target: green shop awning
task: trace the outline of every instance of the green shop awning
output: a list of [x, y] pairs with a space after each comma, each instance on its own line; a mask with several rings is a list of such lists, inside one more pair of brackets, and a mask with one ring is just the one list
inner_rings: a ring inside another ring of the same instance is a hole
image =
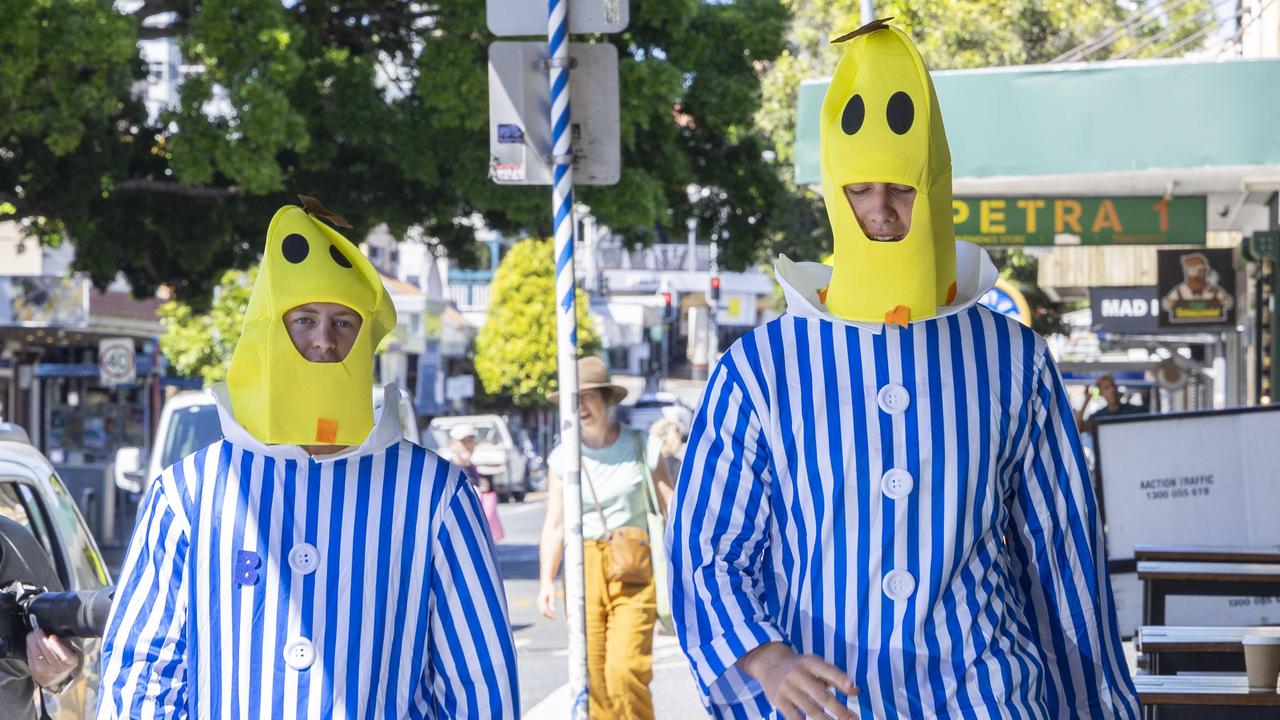
[[[1115, 193], [1133, 183], [1133, 194], [1151, 194], [1154, 184], [1181, 178], [1202, 186], [1195, 192], [1240, 191], [1241, 180], [1252, 168], [1272, 177], [1280, 163], [1280, 58], [1215, 61], [1126, 61], [1110, 63], [1019, 67], [937, 72], [933, 74], [949, 139], [958, 194], [966, 193], [965, 179], [1073, 176], [1107, 174], [1126, 179], [1103, 191]], [[820, 183], [818, 114], [829, 81], [806, 81], [798, 91], [796, 178], [802, 184]], [[1061, 192], [1063, 187], [1034, 186], [1022, 186], [1022, 193]], [[1213, 172], [1213, 168], [1233, 168], [1232, 173]]]

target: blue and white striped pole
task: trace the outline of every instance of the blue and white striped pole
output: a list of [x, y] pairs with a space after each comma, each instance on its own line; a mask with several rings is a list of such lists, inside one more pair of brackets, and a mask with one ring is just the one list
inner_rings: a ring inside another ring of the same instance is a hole
[[570, 71], [568, 17], [568, 0], [548, 0], [548, 25], [553, 171], [552, 198], [556, 264], [556, 295], [560, 430], [568, 465], [562, 478], [565, 545], [563, 570], [565, 575], [566, 609], [569, 637], [569, 681], [572, 720], [588, 720], [588, 685], [587, 681], [580, 450], [580, 432], [578, 412], [577, 324], [573, 254], [574, 244], [572, 151], [570, 125]]

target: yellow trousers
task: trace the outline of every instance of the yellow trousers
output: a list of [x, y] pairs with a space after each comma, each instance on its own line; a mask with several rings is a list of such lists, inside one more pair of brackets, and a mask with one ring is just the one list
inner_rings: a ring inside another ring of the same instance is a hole
[[596, 541], [586, 540], [584, 544], [585, 614], [590, 717], [613, 720], [654, 720], [654, 709], [649, 687], [652, 678], [652, 641], [657, 616], [656, 591], [653, 581], [643, 585], [607, 581], [603, 570], [601, 549]]

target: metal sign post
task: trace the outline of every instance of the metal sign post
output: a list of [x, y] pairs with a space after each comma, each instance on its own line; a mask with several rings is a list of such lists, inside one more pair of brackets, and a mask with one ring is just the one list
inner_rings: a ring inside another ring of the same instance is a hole
[[[547, 73], [551, 58], [545, 41], [498, 41], [489, 45], [490, 178], [501, 185], [552, 185], [555, 179], [553, 156], [554, 128], [551, 122], [552, 90]], [[616, 46], [606, 43], [569, 43], [568, 54], [573, 80], [568, 99], [574, 110], [570, 130], [574, 185], [611, 185], [619, 182], [621, 171], [618, 57]]]
[[[545, 26], [539, 18], [536, 4], [526, 0], [486, 0], [489, 30], [500, 36], [527, 36], [547, 33], [545, 65], [549, 87], [541, 77], [530, 77], [531, 71], [544, 66], [538, 43], [493, 43], [490, 47], [490, 177], [495, 183], [519, 185], [551, 184], [556, 272], [555, 292], [560, 428], [567, 463], [562, 480], [565, 535], [564, 569], [569, 640], [569, 687], [573, 720], [587, 720], [589, 714], [582, 528], [581, 445], [578, 409], [577, 326], [574, 267], [574, 240], [573, 189], [576, 164], [581, 184], [617, 184], [620, 174], [619, 109], [616, 48], [607, 44], [569, 44], [569, 33], [610, 33], [625, 30], [629, 17], [628, 0], [548, 0]], [[579, 64], [585, 112], [577, 125], [571, 122], [570, 70], [575, 58]]]
[[570, 124], [570, 75], [568, 31], [568, 0], [548, 0], [548, 33], [553, 167], [552, 202], [556, 260], [556, 299], [560, 426], [567, 464], [563, 481], [563, 503], [565, 535], [564, 569], [566, 584], [566, 617], [569, 627], [569, 686], [571, 702], [571, 717], [575, 720], [587, 720], [589, 713], [586, 656], [585, 602], [582, 519], [580, 436], [578, 400], [576, 287], [574, 273], [573, 171]]

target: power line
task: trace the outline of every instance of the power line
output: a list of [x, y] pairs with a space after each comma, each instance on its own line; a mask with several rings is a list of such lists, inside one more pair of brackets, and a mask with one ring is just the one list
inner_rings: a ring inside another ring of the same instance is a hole
[[[1274, 4], [1275, 0], [1266, 0], [1259, 7], [1256, 13], [1250, 12], [1248, 18], [1241, 22], [1237, 31], [1230, 40], [1224, 43], [1214, 57], [1219, 57], [1230, 48], [1237, 45], [1242, 45], [1245, 31], [1264, 15], [1267, 10]], [[1242, 11], [1237, 18], [1244, 14]]]
[[1191, 34], [1152, 56], [1152, 60], [1167, 57], [1191, 42], [1201, 38], [1210, 31], [1217, 29], [1217, 26], [1211, 25], [1206, 25], [1205, 27]]
[[[1169, 17], [1192, 0], [1181, 0], [1176, 4], [1167, 8], [1161, 3], [1147, 7], [1145, 11], [1102, 32], [1100, 37], [1086, 41], [1053, 59], [1050, 63], [1084, 60], [1088, 56], [1118, 41], [1127, 34], [1131, 36], [1136, 32], [1161, 16]], [[1207, 12], [1211, 12], [1215, 23], [1205, 30], [1194, 33], [1197, 37], [1202, 37], [1210, 31], [1221, 28], [1221, 22], [1217, 14], [1218, 8], [1229, 3], [1234, 3], [1238, 0], [1214, 0], [1207, 8], [1174, 25], [1164, 29], [1155, 36], [1113, 58], [1118, 59], [1129, 57], [1180, 28], [1202, 16]], [[1179, 41], [1176, 46], [1183, 47], [1186, 43]], [[1162, 51], [1161, 56], [1168, 54]]]
[[[1152, 56], [1155, 59], [1168, 57], [1188, 44], [1202, 37], [1212, 30], [1221, 28], [1222, 24], [1220, 20], [1216, 26], [1209, 25], [1195, 32]], [[1230, 47], [1237, 43], [1248, 24], [1241, 21], [1243, 10], [1238, 3], [1238, 0], [1230, 0], [1237, 3], [1237, 10], [1233, 17], [1236, 21], [1238, 27], [1231, 37], [1222, 39], [1214, 57], [1218, 57]], [[1215, 3], [1215, 9], [1219, 3]]]
[[1224, 2], [1234, 0], [1219, 0], [1219, 2], [1212, 3], [1206, 8], [1198, 12], [1189, 15], [1181, 21], [1171, 25], [1140, 43], [1118, 54], [1114, 59], [1125, 59], [1137, 53], [1192, 22], [1197, 21], [1208, 11], [1216, 21], [1216, 7]]
[[1097, 33], [1093, 36], [1069, 50], [1050, 60], [1050, 64], [1080, 60], [1086, 56], [1111, 44], [1125, 35], [1145, 25], [1163, 13], [1170, 13], [1184, 5], [1191, 0], [1181, 0], [1173, 8], [1166, 10], [1161, 2], [1148, 6], [1140, 13]]

